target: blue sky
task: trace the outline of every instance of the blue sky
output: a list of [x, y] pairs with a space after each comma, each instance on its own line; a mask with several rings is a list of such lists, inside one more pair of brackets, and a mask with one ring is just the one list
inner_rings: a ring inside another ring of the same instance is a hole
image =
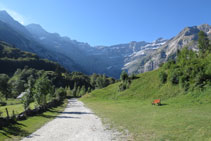
[[126, 43], [132, 41], [152, 41], [160, 37], [169, 38], [173, 37], [185, 27], [189, 26], [198, 25], [206, 23], [211, 24], [211, 0], [0, 0], [0, 9], [5, 9], [17, 20], [26, 25], [30, 23], [37, 23], [44, 27], [48, 32], [57, 32], [63, 36], [67, 36], [76, 40], [89, 43], [91, 45], [111, 45], [121, 43]]

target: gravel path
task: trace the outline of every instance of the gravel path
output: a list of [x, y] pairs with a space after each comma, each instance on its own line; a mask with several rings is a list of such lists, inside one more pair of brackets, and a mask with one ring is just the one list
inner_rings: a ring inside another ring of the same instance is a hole
[[23, 139], [23, 141], [107, 141], [116, 140], [118, 139], [114, 139], [116, 135], [116, 133], [115, 133], [110, 130], [106, 130], [101, 121], [96, 115], [92, 113], [92, 111], [84, 106], [84, 104], [76, 99], [70, 99], [67, 108], [57, 117], [56, 118], [45, 125], [29, 136]]

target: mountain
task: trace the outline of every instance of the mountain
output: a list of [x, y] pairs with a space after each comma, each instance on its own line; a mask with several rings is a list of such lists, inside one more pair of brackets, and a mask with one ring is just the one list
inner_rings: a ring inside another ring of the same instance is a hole
[[123, 69], [124, 70], [128, 70], [126, 71], [130, 74], [134, 73], [138, 73], [137, 69], [138, 67], [142, 62], [140, 60], [144, 57], [150, 54], [161, 47], [164, 43], [165, 44], [168, 40], [162, 38], [158, 38], [158, 39], [151, 43], [149, 43], [144, 46], [141, 47], [143, 48], [139, 49], [141, 50], [135, 51], [129, 56], [125, 59], [125, 63]]
[[91, 56], [104, 56], [102, 57], [107, 59], [105, 60], [107, 64], [105, 70], [106, 73], [108, 74], [112, 72], [118, 78], [122, 70], [126, 70], [130, 73], [134, 72], [134, 71], [131, 67], [130, 69], [130, 64], [133, 64], [138, 61], [139, 58], [144, 56], [157, 49], [163, 44], [167, 41], [159, 37], [159, 39], [151, 43], [150, 43], [143, 41], [139, 42], [133, 41], [129, 43], [124, 44], [120, 44], [111, 46], [98, 46], [94, 48], [96, 49], [89, 53], [93, 55]]
[[[81, 71], [88, 73], [90, 72], [85, 64], [87, 64], [87, 60], [90, 60], [86, 54], [86, 50], [89, 48], [92, 48], [86, 43], [78, 42], [67, 37], [62, 37], [57, 33], [50, 33], [44, 30], [40, 25], [36, 24], [29, 24], [31, 25], [27, 25], [26, 28], [30, 33], [35, 41], [38, 42], [44, 47], [54, 52], [59, 53], [72, 59], [73, 61], [74, 62], [83, 69], [80, 70]], [[80, 71], [79, 70], [75, 70], [78, 71]]]
[[[143, 41], [141, 42], [136, 42], [134, 41], [129, 43], [110, 46], [101, 46], [91, 47], [89, 44], [76, 41], [71, 39], [67, 37], [61, 37], [59, 34], [55, 33], [50, 33], [43, 29], [40, 25], [36, 24], [31, 24], [26, 26], [27, 30], [32, 34], [34, 39], [50, 50], [69, 56], [83, 68], [86, 72], [90, 74], [95, 73], [99, 73], [104, 74], [118, 78], [125, 64], [132, 60], [131, 57], [134, 59], [137, 58], [141, 55], [137, 54], [140, 51], [145, 51], [146, 49], [146, 54], [152, 50], [159, 48], [162, 43], [166, 41], [167, 40], [162, 39], [158, 39], [158, 40], [152, 43], [148, 43]], [[135, 57], [132, 56], [135, 55]]]
[[111, 46], [91, 46], [87, 43], [85, 43], [70, 39], [69, 37], [63, 37], [56, 33], [49, 33], [38, 24], [32, 24], [25, 26], [22, 25], [16, 21], [4, 11], [0, 11], [0, 39], [14, 45], [18, 48], [22, 50], [31, 52], [35, 53], [42, 58], [45, 58], [57, 62], [63, 66], [70, 71], [79, 71], [88, 74], [96, 73], [103, 74], [117, 78], [119, 78], [120, 74], [122, 70], [126, 70], [130, 74], [135, 73], [139, 73], [148, 71], [153, 70], [159, 67], [159, 65], [167, 61], [167, 60], [175, 58], [176, 51], [187, 45], [192, 49], [197, 50], [196, 46], [197, 42], [197, 35], [200, 30], [205, 31], [211, 37], [211, 33], [210, 26], [206, 24], [200, 26], [188, 27], [183, 30], [176, 36], [168, 40], [160, 38], [152, 42], [148, 42], [142, 41], [139, 42], [133, 41], [129, 43], [113, 45]]
[[[127, 68], [128, 66], [127, 64], [134, 61], [141, 56], [144, 56], [153, 50], [160, 47], [160, 45], [156, 43], [140, 42], [136, 42], [134, 41], [129, 43], [110, 46], [99, 46], [93, 47], [86, 43], [80, 42], [73, 40], [68, 37], [63, 37], [56, 33], [50, 33], [37, 24], [32, 24], [25, 26], [22, 25], [16, 21], [5, 11], [0, 11], [0, 40], [7, 42], [11, 44], [24, 51], [27, 51], [35, 53], [42, 58], [45, 58], [57, 62], [63, 66], [70, 71], [79, 71], [88, 74], [96, 73], [105, 74], [112, 77], [119, 78], [120, 74], [123, 69], [128, 69], [128, 71], [134, 71]], [[145, 51], [145, 55], [137, 53], [141, 51]], [[161, 42], [165, 42], [165, 40], [161, 40]]]
[[24, 27], [25, 26], [23, 26], [18, 22], [13, 19], [7, 12], [3, 10], [4, 11], [0, 11], [0, 20], [5, 23], [6, 23], [16, 31], [20, 33], [22, 35], [26, 36], [28, 40], [30, 38], [31, 37], [27, 35], [29, 35], [28, 29], [27, 31]]
[[5, 11], [0, 11], [0, 40], [9, 43], [22, 50], [25, 51], [31, 52], [37, 54], [39, 57], [51, 60], [59, 63], [67, 69], [67, 70], [72, 71], [82, 71], [81, 67], [77, 65], [76, 64], [71, 58], [59, 53], [60, 52], [56, 52], [47, 48], [38, 42], [34, 40], [34, 39], [30, 32], [22, 25], [16, 21]]
[[203, 25], [188, 27], [187, 27], [181, 31], [178, 35], [174, 37], [169, 40], [158, 49], [156, 50], [152, 53], [140, 59], [141, 64], [139, 66], [135, 66], [137, 67], [137, 72], [143, 72], [150, 71], [156, 69], [163, 63], [164, 63], [170, 59], [174, 59], [176, 56], [176, 52], [182, 48], [186, 46], [190, 49], [197, 51], [198, 50], [197, 46], [198, 32], [201, 30], [205, 32], [208, 36], [210, 39], [211, 37], [211, 26], [207, 24], [203, 24]]
[[47, 59], [41, 59], [36, 55], [32, 53], [28, 52], [21, 51], [21, 50], [14, 47], [5, 42], [1, 42], [0, 40], [0, 64], [1, 68], [0, 69], [0, 73], [13, 74], [18, 68], [21, 69], [22, 69], [27, 66], [38, 70], [54, 71], [57, 69], [58, 69], [63, 72], [66, 70], [58, 64], [54, 62], [46, 60]]

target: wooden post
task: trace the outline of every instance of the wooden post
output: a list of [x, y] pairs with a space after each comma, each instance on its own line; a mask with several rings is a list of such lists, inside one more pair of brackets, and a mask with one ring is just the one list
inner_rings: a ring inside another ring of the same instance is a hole
[[7, 119], [9, 119], [9, 113], [7, 108], [5, 108], [7, 116]]
[[15, 111], [13, 109], [12, 118], [15, 119], [16, 118], [15, 113]]

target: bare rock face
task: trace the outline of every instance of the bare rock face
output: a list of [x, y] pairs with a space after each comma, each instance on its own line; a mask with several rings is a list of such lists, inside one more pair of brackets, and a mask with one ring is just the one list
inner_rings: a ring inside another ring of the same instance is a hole
[[208, 37], [211, 37], [211, 26], [207, 24], [205, 24], [198, 26], [188, 27], [183, 30], [176, 36], [168, 41], [161, 47], [157, 50], [156, 50], [151, 54], [141, 59], [143, 60], [147, 60], [146, 62], [139, 66], [138, 72], [144, 72], [153, 70], [158, 68], [160, 64], [161, 64], [169, 60], [170, 59], [175, 59], [177, 50], [179, 50], [186, 46], [190, 49], [195, 50], [193, 51], [198, 51], [197, 45], [198, 33], [201, 30], [208, 34]]

